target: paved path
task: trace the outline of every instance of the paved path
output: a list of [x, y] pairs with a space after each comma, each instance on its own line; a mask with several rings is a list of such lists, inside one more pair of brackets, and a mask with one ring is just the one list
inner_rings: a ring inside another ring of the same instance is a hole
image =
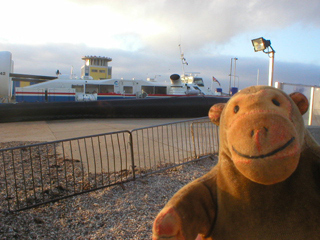
[[[52, 141], [97, 134], [125, 130], [132, 130], [132, 129], [156, 125], [185, 120], [185, 118], [167, 118], [151, 119], [145, 118], [139, 119], [133, 118], [126, 119], [120, 118], [122, 119], [81, 119], [65, 120], [43, 121], [24, 122], [4, 123], [0, 123], [0, 142], [19, 141]], [[320, 144], [320, 126], [309, 126], [308, 128], [317, 141]]]
[[169, 118], [149, 119], [145, 118], [141, 119], [125, 119], [81, 119], [65, 120], [43, 121], [24, 122], [4, 123], [0, 123], [0, 142], [19, 141], [52, 141], [70, 138], [79, 137], [96, 134], [119, 131], [122, 130], [130, 130], [143, 127], [162, 124], [179, 121], [186, 120], [185, 118]]

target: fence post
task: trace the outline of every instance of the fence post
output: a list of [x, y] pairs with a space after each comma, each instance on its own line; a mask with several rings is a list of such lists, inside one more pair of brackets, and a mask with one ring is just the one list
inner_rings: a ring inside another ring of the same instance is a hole
[[134, 158], [133, 146], [133, 142], [132, 131], [131, 132], [130, 130], [129, 135], [130, 142], [129, 142], [131, 154], [131, 160], [132, 170], [133, 176], [133, 180], [135, 180], [135, 172], [136, 170]]
[[194, 158], [197, 158], [196, 146], [194, 132], [193, 126], [194, 128], [194, 123], [191, 123], [190, 127], [191, 129], [192, 138], [194, 150]]
[[308, 124], [309, 126], [312, 125], [313, 112], [314, 98], [315, 87], [311, 87], [310, 100], [309, 113]]

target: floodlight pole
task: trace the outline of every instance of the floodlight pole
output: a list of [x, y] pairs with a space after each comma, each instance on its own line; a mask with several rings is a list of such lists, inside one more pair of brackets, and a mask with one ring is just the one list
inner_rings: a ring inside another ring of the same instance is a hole
[[232, 64], [233, 58], [231, 58], [230, 68], [230, 72], [229, 77], [230, 75], [229, 86], [229, 95], [232, 95], [230, 94], [231, 90], [231, 85], [232, 71]]
[[264, 53], [268, 54], [269, 58], [269, 69], [268, 84], [269, 86], [273, 86], [273, 81], [274, 63], [274, 56], [275, 52], [271, 45], [271, 41], [269, 40], [265, 40], [263, 37], [251, 40], [254, 47], [255, 52], [259, 51], [263, 51]]
[[272, 50], [269, 52], [268, 53], [270, 59], [269, 60], [269, 69], [268, 84], [269, 86], [273, 86], [273, 80], [274, 64], [274, 57], [275, 51], [271, 48]]
[[234, 59], [233, 57], [234, 61], [234, 84], [233, 84], [235, 88], [235, 84], [236, 72], [236, 61], [239, 59], [235, 57]]

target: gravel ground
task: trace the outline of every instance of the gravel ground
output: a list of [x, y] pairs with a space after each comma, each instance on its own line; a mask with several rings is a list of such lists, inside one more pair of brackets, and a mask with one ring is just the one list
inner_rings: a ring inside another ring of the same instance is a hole
[[176, 191], [189, 182], [201, 176], [206, 173], [216, 164], [216, 160], [207, 159], [174, 168], [158, 174], [148, 176], [125, 184], [91, 192], [28, 210], [14, 213], [10, 213], [5, 211], [0, 211], [0, 239], [151, 239], [152, 226], [154, 219], [157, 214]]

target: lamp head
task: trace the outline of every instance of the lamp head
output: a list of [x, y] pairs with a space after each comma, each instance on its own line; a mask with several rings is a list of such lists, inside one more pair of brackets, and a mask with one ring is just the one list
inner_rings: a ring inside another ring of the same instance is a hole
[[260, 51], [264, 51], [267, 47], [271, 46], [271, 41], [269, 40], [267, 40], [261, 37], [262, 38], [253, 39], [252, 42], [254, 49], [255, 52]]

